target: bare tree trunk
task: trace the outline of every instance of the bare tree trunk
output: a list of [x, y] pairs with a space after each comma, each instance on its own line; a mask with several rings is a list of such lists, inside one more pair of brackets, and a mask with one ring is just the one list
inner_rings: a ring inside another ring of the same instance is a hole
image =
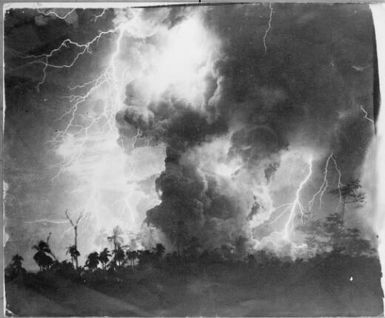
[[[65, 213], [66, 217], [71, 225], [74, 229], [74, 235], [75, 233], [74, 242], [74, 246], [77, 254], [78, 250], [77, 239], [78, 232], [77, 234], [77, 228], [79, 223], [83, 217], [83, 216], [81, 213], [80, 215], [75, 222], [71, 219], [68, 213], [68, 210], [66, 210]], [[78, 258], [76, 254], [74, 258], [75, 260], [75, 264], [77, 270], [78, 268]]]
[[[74, 228], [75, 235], [74, 239], [74, 243], [76, 252], [78, 251], [77, 244], [77, 224]], [[76, 254], [75, 257], [75, 268], [78, 269], [78, 258]]]

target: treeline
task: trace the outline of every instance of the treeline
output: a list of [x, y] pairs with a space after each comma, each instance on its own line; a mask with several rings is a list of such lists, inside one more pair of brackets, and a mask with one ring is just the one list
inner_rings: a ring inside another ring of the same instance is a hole
[[[42, 240], [32, 247], [36, 251], [33, 258], [41, 271], [51, 271], [63, 273], [78, 273], [100, 271], [115, 271], [126, 267], [132, 271], [146, 267], [165, 267], [169, 266], [173, 268], [181, 264], [192, 263], [238, 262], [250, 264], [263, 263], [292, 262], [289, 258], [285, 259], [277, 257], [274, 253], [264, 250], [251, 253], [246, 253], [244, 246], [246, 241], [243, 237], [239, 237], [234, 247], [225, 246], [212, 250], [204, 250], [199, 243], [198, 239], [192, 238], [179, 253], [175, 252], [167, 253], [165, 247], [158, 242], [152, 249], [136, 250], [123, 245], [122, 232], [117, 226], [112, 235], [106, 238], [114, 245], [112, 249], [105, 248], [100, 251], [94, 251], [88, 255], [83, 266], [79, 266], [78, 261], [80, 253], [75, 245], [70, 246], [67, 250], [70, 260], [59, 261], [49, 245], [50, 234], [45, 241]], [[323, 220], [308, 221], [297, 229], [302, 231], [305, 237], [305, 241], [309, 249], [309, 253], [313, 253], [312, 257], [324, 254], [336, 253], [353, 257], [363, 256], [368, 257], [376, 257], [376, 251], [368, 240], [362, 238], [359, 230], [355, 228], [345, 228], [343, 221], [340, 214], [336, 213], [330, 215]], [[6, 280], [10, 280], [26, 272], [22, 265], [23, 259], [18, 253], [12, 259], [11, 263], [5, 269]]]
[[[13, 314], [31, 313], [27, 303], [36, 300], [20, 298], [24, 295], [32, 295], [38, 299], [42, 296], [66, 309], [62, 313], [45, 306], [37, 305], [35, 315], [90, 316], [140, 316], [144, 315], [155, 316], [213, 316], [231, 316], [241, 303], [252, 304], [247, 315], [256, 316], [285, 316], [293, 314], [300, 316], [349, 316], [376, 315], [382, 312], [381, 266], [376, 253], [367, 240], [363, 239], [357, 229], [344, 228], [339, 216], [331, 215], [322, 221], [313, 221], [302, 230], [308, 243], [323, 244], [321, 249], [310, 257], [293, 259], [280, 257], [266, 250], [261, 250], [254, 253], [246, 253], [244, 249], [244, 238], [240, 237], [235, 245], [239, 249], [226, 246], [212, 250], [202, 249], [197, 239], [192, 238], [182, 251], [167, 252], [160, 242], [150, 249], [131, 249], [124, 245], [117, 229], [108, 237], [113, 247], [89, 253], [83, 265], [78, 264], [79, 251], [72, 246], [67, 249], [69, 259], [59, 262], [46, 239], [33, 246], [36, 252], [33, 257], [40, 269], [37, 273], [27, 272], [23, 267], [23, 257], [15, 255], [5, 271], [5, 286], [7, 294], [7, 307]], [[108, 296], [144, 309], [153, 314], [133, 313], [111, 304]], [[103, 297], [104, 301], [94, 300], [95, 292]], [[95, 301], [103, 302], [97, 306], [92, 305]], [[314, 236], [316, 231], [322, 231], [321, 235]], [[74, 311], [68, 311], [69, 302]]]

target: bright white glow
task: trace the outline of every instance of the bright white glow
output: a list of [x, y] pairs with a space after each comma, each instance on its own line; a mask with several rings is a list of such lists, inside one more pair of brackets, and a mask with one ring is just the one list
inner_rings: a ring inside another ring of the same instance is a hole
[[213, 175], [228, 179], [234, 179], [236, 175], [242, 167], [243, 163], [240, 157], [228, 158], [228, 154], [231, 146], [231, 142], [230, 140], [231, 134], [217, 138], [209, 142], [201, 144], [200, 146], [196, 147], [188, 152], [183, 159], [197, 164], [200, 170], [209, 175]]
[[[216, 51], [217, 43], [212, 35], [207, 33], [198, 14], [191, 15], [169, 30], [162, 22], [167, 11], [160, 10], [156, 16], [150, 18], [142, 14], [144, 10], [116, 9], [115, 27], [104, 34], [115, 34], [116, 40], [111, 54], [102, 73], [87, 83], [78, 83], [70, 92], [74, 94], [69, 96], [70, 108], [62, 119], [68, 119], [68, 125], [53, 142], [57, 145], [56, 152], [63, 160], [58, 177], [64, 173], [72, 176], [77, 184], [71, 191], [75, 201], [92, 216], [88, 219], [99, 232], [110, 231], [117, 224], [126, 232], [138, 233], [145, 217], [145, 211], [159, 203], [159, 198], [154, 189], [154, 180], [164, 168], [165, 147], [163, 145], [134, 148], [134, 142], [140, 135], [140, 131], [132, 135], [132, 146], [127, 154], [117, 143], [119, 136], [115, 121], [115, 115], [121, 108], [132, 107], [146, 118], [151, 117], [151, 110], [146, 109], [149, 102], [161, 98], [163, 94], [168, 93], [189, 103], [191, 107], [199, 108], [203, 102], [203, 97], [206, 86], [204, 78], [211, 72], [213, 55]], [[125, 105], [126, 88], [129, 83], [135, 83], [135, 99], [129, 99], [129, 106]], [[87, 250], [94, 248], [91, 237], [80, 237], [80, 244]], [[231, 175], [233, 168], [226, 172], [227, 165], [223, 162], [222, 172], [226, 175]], [[90, 39], [91, 43], [97, 43], [97, 39]], [[95, 104], [102, 105], [99, 109], [95, 108]], [[72, 44], [81, 47], [87, 45]], [[150, 186], [143, 186], [147, 181]]]
[[148, 88], [153, 92], [153, 96], [157, 98], [168, 89], [172, 91], [173, 96], [176, 96], [186, 100], [194, 105], [202, 103], [203, 95], [206, 86], [204, 78], [209, 71], [210, 65], [210, 57], [213, 53], [212, 40], [196, 15], [181, 23], [169, 31], [166, 38], [162, 41], [164, 45], [159, 54], [155, 57], [154, 64], [154, 70], [148, 75], [147, 80]]
[[[377, 189], [376, 220], [375, 224], [376, 230], [379, 236], [379, 243], [378, 250], [381, 262], [382, 268], [384, 268], [385, 260], [385, 219], [384, 215], [385, 207], [385, 198], [382, 194], [385, 190], [385, 168], [384, 164], [385, 160], [385, 119], [384, 106], [385, 108], [384, 98], [381, 98], [380, 112], [377, 123], [378, 157], [377, 155]], [[379, 79], [381, 97], [385, 96], [385, 5], [379, 3], [370, 5], [373, 17], [375, 27], [376, 43], [378, 63]], [[385, 288], [385, 279], [383, 274], [382, 279], [382, 287]]]

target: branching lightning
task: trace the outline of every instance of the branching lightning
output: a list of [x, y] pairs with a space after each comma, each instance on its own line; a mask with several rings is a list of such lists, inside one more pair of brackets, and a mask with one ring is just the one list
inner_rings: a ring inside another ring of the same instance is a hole
[[311, 157], [307, 163], [308, 167], [308, 172], [305, 177], [301, 182], [298, 187], [296, 191], [295, 198], [291, 206], [289, 217], [286, 223], [283, 231], [283, 235], [284, 239], [288, 240], [290, 239], [290, 235], [292, 231], [293, 225], [297, 210], [299, 210], [302, 218], [304, 214], [304, 209], [303, 205], [301, 201], [301, 193], [304, 187], [311, 177], [313, 172], [312, 169], [312, 164], [313, 160]]
[[100, 14], [95, 15], [93, 21], [95, 22], [105, 14], [107, 10], [105, 7]]
[[[100, 73], [94, 78], [72, 85], [67, 96], [68, 105], [58, 119], [64, 125], [50, 141], [56, 154], [63, 159], [57, 166], [52, 181], [64, 173], [70, 173], [76, 176], [79, 184], [72, 192], [81, 200], [82, 208], [97, 215], [96, 221], [102, 227], [112, 226], [116, 219], [111, 216], [111, 209], [115, 215], [119, 214], [119, 221], [124, 222], [127, 218], [128, 228], [136, 230], [140, 221], [136, 216], [139, 200], [146, 200], [147, 204], [156, 204], [158, 199], [155, 194], [144, 193], [136, 184], [141, 177], [129, 164], [130, 160], [118, 144], [119, 134], [116, 124], [116, 114], [125, 107], [126, 87], [129, 83], [137, 78], [146, 80], [147, 87], [139, 88], [150, 96], [164, 89], [178, 81], [195, 85], [184, 85], [182, 92], [191, 97], [191, 87], [199, 89], [205, 74], [189, 72], [196, 69], [205, 71], [205, 58], [213, 53], [209, 49], [211, 42], [206, 46], [202, 46], [201, 25], [195, 16], [180, 24], [171, 32], [160, 22], [154, 24], [141, 15], [142, 11], [135, 9], [128, 13], [123, 11], [123, 16], [117, 16], [112, 28], [98, 32], [93, 38], [86, 42], [76, 41], [70, 38], [65, 39], [56, 47], [44, 54], [24, 56], [28, 64], [42, 65], [42, 76], [36, 86], [38, 92], [46, 82], [50, 70], [61, 70], [73, 68], [80, 64], [83, 58], [92, 56], [103, 38], [113, 41], [112, 50]], [[127, 61], [122, 54], [124, 45], [131, 39], [138, 46], [148, 37], [157, 33], [166, 39], [165, 44], [158, 48], [149, 43], [149, 59], [140, 58], [137, 62], [139, 66]], [[128, 148], [136, 149], [138, 140], [143, 137], [143, 132], [138, 128], [131, 138]], [[150, 168], [150, 172], [142, 173], [158, 173], [157, 169], [163, 168], [161, 163]], [[72, 55], [63, 63], [58, 63], [71, 49]], [[95, 17], [94, 21], [106, 14], [104, 10]], [[150, 70], [157, 76], [149, 76], [144, 72]], [[189, 48], [190, 55], [185, 56], [186, 43]], [[92, 106], [95, 99], [98, 103], [97, 108]], [[186, 62], [191, 64], [184, 70]], [[152, 149], [147, 151], [153, 153], [157, 151]], [[69, 14], [58, 18], [65, 19]]]
[[278, 215], [273, 219], [269, 219], [269, 224], [273, 224], [287, 214], [289, 215], [283, 229], [280, 233], [285, 241], [293, 244], [291, 236], [295, 227], [295, 220], [298, 214], [301, 218], [302, 222], [304, 222], [305, 211], [311, 212], [314, 207], [315, 200], [319, 197], [319, 205], [322, 205], [324, 194], [325, 196], [327, 190], [330, 186], [329, 177], [330, 164], [333, 163], [337, 176], [336, 184], [339, 195], [339, 204], [342, 204], [342, 199], [341, 188], [343, 187], [342, 178], [342, 173], [339, 167], [334, 153], [331, 153], [326, 159], [322, 174], [323, 176], [322, 182], [318, 190], [314, 193], [306, 205], [302, 198], [304, 189], [311, 179], [313, 172], [313, 159], [311, 158], [306, 162], [308, 169], [307, 173], [301, 181], [298, 186], [295, 193], [295, 197], [293, 202], [283, 204], [273, 209], [270, 214], [280, 211]]
[[[87, 142], [91, 142], [100, 137], [97, 136], [89, 136], [89, 131], [95, 127], [102, 125], [100, 135], [101, 137], [106, 130], [111, 134], [116, 135], [115, 119], [115, 115], [119, 108], [120, 101], [119, 98], [121, 93], [118, 89], [115, 62], [116, 58], [120, 51], [121, 41], [124, 33], [127, 29], [127, 24], [121, 24], [114, 28], [106, 31], [102, 31], [89, 41], [85, 43], [79, 43], [67, 38], [56, 48], [46, 54], [28, 57], [39, 59], [35, 62], [43, 64], [43, 75], [41, 80], [39, 81], [37, 89], [45, 83], [48, 68], [61, 69], [74, 67], [81, 57], [86, 54], [92, 54], [92, 47], [97, 44], [102, 37], [113, 34], [117, 34], [115, 49], [111, 55], [109, 62], [102, 73], [95, 79], [69, 88], [71, 92], [84, 91], [77, 94], [67, 96], [70, 105], [69, 109], [60, 116], [59, 121], [68, 118], [65, 128], [58, 132], [51, 142], [55, 145], [59, 146], [68, 138], [76, 139], [76, 143], [71, 155], [63, 162], [54, 178], [61, 174], [65, 169], [73, 165], [81, 157]], [[79, 113], [80, 106], [91, 98], [95, 92], [96, 92], [106, 85], [108, 94], [108, 99], [100, 113], [87, 116]], [[60, 53], [62, 49], [71, 46], [80, 50], [75, 55], [68, 63], [58, 64], [50, 63], [50, 59], [55, 55]], [[82, 118], [83, 122], [80, 124], [75, 123], [75, 118]]]
[[270, 31], [272, 27], [272, 23], [273, 9], [271, 1], [269, 4], [270, 13], [269, 14], [268, 26], [266, 30], [265, 31], [263, 38], [263, 42], [265, 53], [266, 55], [267, 51], [267, 46], [266, 41], [268, 34]]
[[[69, 88], [70, 93], [67, 97], [69, 104], [68, 109], [60, 115], [59, 120], [65, 120], [65, 126], [50, 142], [65, 153], [65, 161], [61, 163], [58, 172], [54, 177], [54, 179], [78, 163], [86, 150], [88, 143], [101, 143], [107, 139], [115, 141], [118, 136], [115, 119], [115, 115], [121, 108], [125, 93], [124, 89], [127, 82], [121, 83], [121, 71], [118, 67], [117, 61], [122, 49], [122, 40], [125, 33], [134, 34], [133, 26], [135, 17], [106, 31], [100, 31], [94, 38], [84, 43], [77, 42], [67, 38], [57, 47], [45, 54], [37, 55], [31, 55], [24, 57], [32, 60], [30, 64], [42, 64], [42, 76], [36, 87], [38, 91], [46, 83], [48, 69], [66, 69], [73, 68], [83, 56], [92, 55], [95, 48], [103, 37], [114, 36], [114, 48], [104, 69], [96, 78], [73, 86]], [[307, 204], [303, 202], [303, 190], [313, 175], [313, 157], [306, 162], [307, 173], [298, 185], [293, 202], [286, 203], [271, 211], [281, 213], [269, 223], [274, 223], [283, 216], [289, 214], [282, 233], [285, 240], [290, 240], [296, 218], [299, 213], [302, 220], [306, 209], [312, 210], [318, 196], [320, 206], [322, 206], [323, 198], [329, 186], [328, 176], [331, 160], [338, 175], [338, 188], [340, 192], [340, 203], [341, 197], [342, 175], [332, 152], [326, 160], [323, 172], [323, 179], [321, 185]], [[97, 169], [92, 172], [85, 209], [90, 212], [99, 204], [101, 195], [99, 186], [104, 180], [100, 170], [107, 170], [111, 164], [108, 156], [102, 156], [98, 161]], [[100, 112], [88, 114], [80, 111], [82, 106], [90, 100], [102, 88], [108, 92], [104, 95], [106, 102]], [[73, 49], [75, 53], [69, 61], [60, 64], [53, 62], [65, 49]], [[263, 37], [263, 42], [265, 54], [267, 53], [267, 38], [272, 28], [273, 6], [269, 3], [270, 11], [268, 25]], [[144, 133], [138, 128], [131, 140], [131, 149], [136, 148], [138, 140]], [[130, 201], [124, 199], [117, 199], [114, 205], [129, 210]], [[73, 10], [60, 17], [55, 11], [49, 11], [42, 14], [52, 15], [60, 19], [65, 19], [74, 11]], [[94, 22], [104, 15], [106, 11], [105, 9], [94, 17]], [[374, 122], [368, 115], [365, 109], [361, 106], [367, 120]], [[261, 195], [269, 197], [268, 192]], [[120, 190], [127, 191], [127, 187]]]
[[[35, 55], [29, 55], [24, 58], [29, 58], [34, 59], [30, 64], [35, 64], [39, 63], [43, 65], [42, 73], [43, 73], [42, 79], [38, 82], [37, 87], [38, 92], [42, 84], [44, 84], [47, 76], [47, 68], [59, 69], [72, 68], [78, 61], [80, 57], [88, 53], [92, 55], [92, 46], [99, 41], [102, 37], [106, 35], [115, 33], [119, 31], [119, 35], [123, 31], [118, 28], [113, 29], [99, 32], [93, 39], [85, 43], [79, 43], [70, 39], [66, 39], [56, 48], [52, 50], [47, 54]], [[80, 50], [78, 51], [69, 63], [58, 64], [50, 63], [50, 61], [53, 57], [61, 52], [65, 48], [69, 48], [71, 46]], [[106, 73], [102, 74], [106, 76]]]
[[[63, 161], [56, 167], [52, 182], [64, 172], [75, 171], [82, 179], [82, 175], [87, 178], [76, 190], [85, 197], [84, 208], [89, 212], [105, 211], [105, 206], [102, 200], [103, 189], [118, 188], [121, 193], [130, 192], [135, 187], [126, 184], [126, 180], [123, 172], [125, 155], [116, 142], [119, 136], [115, 121], [115, 115], [122, 106], [124, 89], [127, 82], [121, 81], [122, 73], [117, 71], [117, 62], [121, 49], [121, 44], [124, 34], [136, 32], [132, 28], [135, 23], [130, 20], [126, 20], [110, 29], [102, 31], [85, 43], [78, 42], [68, 38], [64, 40], [55, 48], [46, 54], [25, 56], [24, 58], [31, 60], [30, 64], [42, 64], [42, 76], [36, 87], [38, 91], [46, 83], [48, 69], [60, 70], [74, 68], [83, 56], [91, 55], [102, 38], [114, 36], [114, 43], [113, 50], [102, 72], [94, 79], [69, 87], [69, 94], [66, 98], [69, 104], [68, 108], [57, 119], [65, 124], [64, 128], [57, 132], [50, 142], [57, 153], [62, 156]], [[132, 219], [134, 215], [125, 212], [130, 210], [130, 202], [117, 198], [115, 203], [108, 203], [119, 213], [127, 215]], [[89, 101], [99, 96], [102, 91], [104, 95], [100, 97], [104, 102], [101, 110], [88, 112]], [[105, 180], [103, 173], [111, 170], [111, 161], [113, 157], [116, 162], [117, 169], [115, 173], [119, 175], [119, 179], [109, 181]], [[52, 62], [57, 59], [63, 51], [71, 48], [75, 54], [64, 63]], [[60, 19], [65, 19], [75, 10], [72, 10], [62, 17], [53, 11], [45, 12], [44, 15], [53, 15]], [[139, 129], [133, 138], [132, 147], [135, 148], [137, 139], [141, 137], [141, 132]], [[50, 220], [38, 220], [44, 222], [63, 224], [63, 221]], [[94, 22], [105, 14], [106, 8], [100, 13], [94, 17]], [[99, 154], [95, 153], [95, 149], [92, 145], [97, 145]], [[132, 19], [137, 18], [134, 13]], [[82, 106], [87, 107], [83, 111]]]
[[60, 224], [64, 224], [68, 221], [64, 220], [56, 220], [45, 218], [41, 219], [39, 219], [31, 221], [24, 221], [24, 223], [31, 224], [39, 223], [43, 223]]
[[76, 9], [77, 8], [72, 8], [74, 9], [71, 9], [66, 13], [62, 16], [57, 13], [56, 11], [52, 10], [48, 10], [44, 12], [38, 9], [37, 11], [45, 16], [49, 16], [51, 15], [59, 19], [64, 20], [70, 16]]
[[331, 153], [327, 159], [324, 167], [323, 174], [323, 181], [318, 191], [314, 193], [314, 194], [309, 202], [309, 210], [312, 211], [316, 197], [319, 195], [319, 204], [321, 207], [322, 203], [322, 199], [326, 190], [328, 187], [328, 175], [329, 165], [330, 161], [333, 156], [333, 153]]
[[342, 203], [342, 197], [341, 188], [343, 185], [341, 181], [342, 177], [342, 175], [341, 171], [338, 166], [337, 161], [334, 155], [333, 154], [332, 158], [335, 168], [336, 171], [338, 176], [337, 182], [337, 186], [339, 193], [339, 203]]
[[317, 192], [315, 192], [308, 204], [309, 210], [310, 212], [313, 209], [315, 200], [316, 200], [317, 196], [319, 196], [319, 206], [322, 206], [323, 198], [329, 185], [328, 177], [329, 167], [330, 161], [332, 161], [334, 165], [334, 168], [336, 172], [338, 177], [337, 180], [337, 188], [339, 192], [339, 202], [341, 203], [342, 201], [341, 188], [343, 185], [341, 179], [342, 181], [342, 175], [341, 171], [338, 166], [334, 153], [331, 153], [326, 160], [323, 172], [323, 181], [320, 186]]

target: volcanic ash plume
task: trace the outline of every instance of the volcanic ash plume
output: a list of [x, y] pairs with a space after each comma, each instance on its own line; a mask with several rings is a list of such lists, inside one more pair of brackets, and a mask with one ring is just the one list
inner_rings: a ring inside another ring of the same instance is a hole
[[[214, 10], [203, 8], [151, 11], [152, 17], [159, 15], [157, 30], [140, 43], [150, 58], [144, 63], [141, 74], [126, 86], [126, 108], [117, 114], [117, 122], [120, 133], [120, 143], [128, 149], [129, 141], [136, 137], [135, 147], [162, 145], [166, 148], [165, 169], [156, 180], [155, 188], [161, 203], [147, 211], [146, 222], [161, 230], [167, 237], [169, 245], [178, 250], [185, 248], [193, 241], [205, 248], [216, 248], [225, 245], [232, 247], [243, 245], [254, 247], [267, 238], [274, 240], [283, 236], [284, 224], [278, 229], [268, 229], [266, 222], [270, 220], [278, 206], [298, 199], [301, 194], [297, 187], [306, 184], [312, 178], [313, 161], [319, 163], [330, 153], [333, 139], [338, 137], [340, 126], [335, 112], [343, 113], [347, 107], [343, 100], [345, 96], [335, 91], [326, 75], [322, 59], [315, 61], [311, 72], [319, 71], [319, 78], [313, 79], [306, 65], [294, 75], [305, 77], [313, 84], [324, 88], [324, 94], [316, 101], [314, 97], [315, 91], [302, 89], [300, 85], [294, 90], [292, 86], [293, 81], [303, 81], [305, 78], [288, 78], [292, 64], [282, 65], [280, 53], [270, 47], [271, 56], [265, 56], [263, 37], [265, 26], [244, 12], [250, 8], [256, 15], [264, 6], [253, 6], [249, 8], [225, 7]], [[279, 174], [292, 181], [290, 186], [274, 178], [284, 157], [296, 161]], [[242, 21], [247, 18], [247, 29], [230, 28], [232, 21]], [[333, 85], [345, 86], [343, 74], [336, 73]], [[315, 59], [308, 48], [303, 57]], [[292, 219], [287, 208], [284, 220]], [[294, 46], [286, 49], [294, 52]], [[297, 151], [300, 155], [293, 155]]]

